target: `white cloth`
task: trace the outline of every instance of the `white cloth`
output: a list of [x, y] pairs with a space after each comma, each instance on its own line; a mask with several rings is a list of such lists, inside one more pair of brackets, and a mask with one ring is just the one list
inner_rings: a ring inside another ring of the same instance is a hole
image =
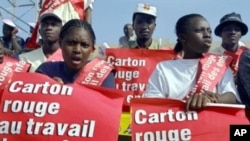
[[86, 10], [89, 6], [92, 10], [93, 8], [93, 6], [94, 0], [84, 0], [84, 10]]
[[[209, 52], [212, 53], [220, 55], [223, 55], [226, 50], [221, 46], [219, 47], [217, 47], [210, 50]], [[239, 43], [239, 47], [244, 47], [242, 46], [246, 47], [246, 46], [243, 42], [239, 41], [238, 45]]]
[[[156, 68], [151, 75], [149, 79], [147, 88], [144, 94], [144, 97], [156, 97], [180, 99], [180, 100], [184, 99], [185, 96], [189, 94], [190, 90], [193, 88], [196, 83], [196, 77], [199, 59], [178, 59], [176, 60], [164, 61], [157, 64]], [[235, 85], [233, 76], [232, 71], [229, 67], [225, 73], [221, 80], [218, 83], [212, 92], [222, 94], [226, 92], [230, 92], [234, 93], [238, 101], [240, 101], [240, 99], [237, 91]]]
[[41, 64], [47, 60], [47, 58], [44, 53], [42, 49], [42, 47], [39, 48], [29, 52], [25, 53], [19, 55], [19, 59], [28, 62], [26, 63], [30, 63], [31, 65], [29, 72], [35, 72], [35, 71]]

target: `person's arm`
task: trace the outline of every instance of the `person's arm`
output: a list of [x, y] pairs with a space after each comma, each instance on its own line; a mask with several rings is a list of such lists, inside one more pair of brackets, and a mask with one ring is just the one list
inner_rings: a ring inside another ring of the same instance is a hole
[[250, 108], [250, 50], [246, 51], [241, 55], [239, 63], [239, 69], [237, 75], [237, 87], [242, 103], [246, 105], [247, 108]]
[[148, 81], [147, 87], [145, 93], [144, 91], [143, 97], [147, 97], [151, 98], [156, 97], [164, 98], [168, 97], [168, 93], [167, 95], [168, 89], [168, 84], [165, 79], [165, 77], [162, 73], [162, 71], [159, 66], [159, 64], [158, 64], [153, 72], [150, 77]]
[[21, 43], [18, 43], [23, 41], [18, 41], [23, 39], [19, 39], [16, 35], [16, 34], [18, 31], [18, 29], [16, 28], [14, 28], [11, 33], [12, 37], [11, 38], [11, 42], [13, 46], [15, 53], [19, 53], [22, 49], [22, 47]]
[[201, 109], [207, 106], [207, 103], [221, 103], [236, 104], [237, 102], [235, 94], [231, 92], [227, 92], [222, 94], [214, 93], [206, 91], [204, 93], [200, 94], [195, 94], [189, 97], [186, 102], [186, 110], [189, 111], [190, 109], [194, 110]]
[[13, 52], [5, 46], [4, 47], [4, 42], [2, 38], [0, 38], [0, 46], [2, 46], [2, 50], [4, 54], [4, 55], [8, 56], [12, 56], [13, 54]]
[[222, 78], [219, 83], [218, 83], [216, 88], [216, 92], [212, 92], [206, 91], [204, 93], [200, 94], [195, 94], [189, 97], [186, 102], [186, 110], [193, 109], [200, 109], [206, 107], [207, 103], [216, 103], [235, 104], [241, 102], [234, 82], [234, 79], [232, 71], [229, 67], [224, 74]]

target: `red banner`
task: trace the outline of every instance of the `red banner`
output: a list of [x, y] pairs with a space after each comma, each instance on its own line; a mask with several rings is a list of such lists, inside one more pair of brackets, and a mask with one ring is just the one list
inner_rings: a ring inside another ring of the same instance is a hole
[[197, 79], [196, 85], [194, 87], [186, 97], [187, 98], [191, 95], [196, 94], [200, 94], [205, 92], [203, 91], [213, 91], [213, 90], [224, 75], [225, 71], [227, 70], [229, 65], [232, 61], [232, 57], [224, 55], [218, 55], [207, 53], [202, 56], [204, 57], [200, 59], [198, 68]]
[[4, 61], [0, 66], [0, 99], [1, 101], [2, 92], [4, 89], [6, 85], [10, 80], [11, 76], [12, 76], [13, 72], [27, 72], [29, 70], [30, 64], [29, 64], [24, 61], [20, 61], [8, 56], [4, 56]]
[[127, 95], [124, 101], [125, 105], [128, 106], [132, 97], [141, 97], [141, 94], [145, 91], [148, 80], [157, 63], [161, 61], [168, 60], [176, 58], [177, 54], [172, 50], [154, 50], [138, 49], [108, 48], [106, 51], [106, 60], [113, 65], [116, 71], [116, 77], [115, 75], [116, 83], [116, 88], [126, 92]]
[[249, 49], [249, 48], [242, 46], [243, 47], [239, 47], [236, 52], [232, 53], [234, 52], [225, 51], [224, 54], [232, 57], [233, 59], [232, 64], [231, 62], [231, 67], [233, 71], [234, 74], [236, 74], [238, 70], [238, 66], [241, 54], [245, 51]]
[[150, 98], [144, 98], [142, 99], [134, 99], [131, 101], [132, 121], [132, 141], [212, 141], [229, 141], [230, 135], [230, 125], [235, 124], [245, 124], [249, 125], [249, 121], [245, 114], [245, 110], [244, 105], [220, 104], [210, 104], [205, 109], [198, 111], [193, 111], [185, 112], [185, 103], [178, 100]]
[[24, 141], [77, 141], [81, 140], [90, 141], [99, 141], [104, 139], [110, 141], [117, 141], [118, 137], [120, 116], [122, 109], [123, 95], [120, 91], [91, 86], [88, 88], [78, 84], [62, 85], [56, 82], [52, 79], [44, 75], [36, 73], [14, 73], [11, 81], [7, 86], [5, 90], [1, 101], [0, 124], [0, 141], [18, 141], [16, 140]]
[[88, 84], [96, 86], [101, 86], [103, 82], [107, 77], [113, 69], [113, 66], [105, 61], [99, 58], [96, 58], [91, 61], [92, 62], [87, 63], [80, 73], [78, 77], [76, 78], [75, 83], [82, 84]]

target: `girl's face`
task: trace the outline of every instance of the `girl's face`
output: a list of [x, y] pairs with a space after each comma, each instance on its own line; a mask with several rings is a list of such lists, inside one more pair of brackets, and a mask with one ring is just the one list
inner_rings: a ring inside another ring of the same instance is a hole
[[212, 33], [209, 23], [205, 19], [200, 17], [198, 17], [190, 19], [189, 24], [185, 27], [187, 28], [185, 33], [183, 35], [183, 40], [184, 45], [183, 45], [185, 53], [185, 54], [190, 53], [197, 54], [201, 54], [206, 52], [210, 49], [212, 41], [211, 33]]
[[92, 37], [88, 31], [81, 27], [75, 27], [70, 29], [70, 33], [69, 31], [60, 41], [61, 46], [63, 55], [64, 61], [67, 67], [70, 71], [78, 71], [82, 69], [87, 62], [90, 55], [94, 49], [93, 40], [92, 42]]

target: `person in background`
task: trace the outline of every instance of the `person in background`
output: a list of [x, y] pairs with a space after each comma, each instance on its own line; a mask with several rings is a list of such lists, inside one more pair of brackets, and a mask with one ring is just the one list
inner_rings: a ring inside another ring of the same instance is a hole
[[24, 39], [19, 36], [15, 35], [18, 33], [18, 29], [14, 22], [9, 19], [3, 19], [2, 22], [4, 23], [3, 26], [3, 36], [0, 37], [0, 42], [1, 42], [3, 46], [3, 50], [5, 55], [15, 57], [13, 58], [18, 58], [18, 54], [21, 53], [22, 50], [24, 45]]
[[156, 7], [152, 6], [148, 4], [143, 3], [139, 3], [134, 13], [133, 14], [132, 23], [133, 21], [133, 28], [135, 32], [137, 38], [135, 43], [133, 44], [131, 48], [136, 48], [155, 49], [159, 49], [164, 46], [167, 46], [159, 43], [158, 40], [153, 39], [152, 36], [156, 26], [157, 11]]
[[197, 83], [200, 79], [199, 77], [203, 70], [198, 71], [201, 63], [200, 59], [204, 59], [204, 53], [208, 52], [211, 46], [212, 40], [211, 32], [211, 28], [208, 22], [202, 15], [196, 14], [189, 14], [182, 17], [177, 21], [176, 26], [176, 34], [178, 39], [174, 50], [183, 51], [183, 58], [172, 60], [164, 61], [159, 63], [151, 75], [148, 82], [149, 82], [143, 97], [150, 97], [171, 98], [175, 99], [186, 100], [186, 106], [187, 110], [192, 109], [200, 109], [206, 106], [207, 103], [231, 103], [233, 104], [240, 100], [236, 89], [232, 73], [230, 67], [226, 68], [224, 74], [214, 87], [212, 91], [203, 91], [203, 88], [200, 92], [195, 90], [197, 84], [205, 85], [202, 83]]
[[242, 103], [245, 104], [248, 109], [250, 109], [250, 50], [248, 50], [243, 53], [242, 54], [239, 61], [239, 69], [237, 73], [237, 87]]
[[120, 37], [119, 40], [119, 47], [125, 48], [129, 48], [132, 47], [133, 43], [134, 45], [136, 41], [136, 36], [134, 32], [132, 24], [125, 24], [123, 29], [124, 35], [125, 36]]
[[[94, 0], [84, 0], [84, 19], [91, 24], [92, 20], [92, 13]], [[43, 5], [45, 2], [45, 0], [39, 0], [39, 1], [38, 5], [40, 9], [41, 9]]]
[[242, 52], [243, 52], [248, 49], [244, 44], [244, 43], [240, 41], [241, 37], [247, 34], [248, 30], [248, 28], [246, 24], [242, 22], [241, 15], [234, 12], [232, 13], [227, 14], [220, 19], [220, 23], [215, 29], [215, 35], [221, 37], [222, 40], [221, 47], [218, 47], [210, 50], [211, 53], [220, 54], [225, 54], [230, 56], [234, 59], [233, 60], [231, 67], [235, 75], [237, 73], [238, 67], [239, 58]]
[[48, 58], [60, 48], [58, 40], [59, 38], [59, 34], [61, 30], [62, 24], [62, 18], [55, 13], [48, 11], [49, 12], [42, 13], [40, 17], [39, 16], [40, 28], [40, 34], [42, 38], [42, 42], [43, 42], [42, 46], [39, 48], [26, 53], [20, 54], [19, 56], [20, 60], [26, 61], [27, 62], [31, 64], [30, 72], [34, 72], [43, 62], [47, 61]]
[[[50, 77], [63, 84], [73, 83], [80, 73], [81, 73], [82, 69], [86, 69], [85, 67], [87, 63], [89, 63], [88, 59], [91, 53], [94, 51], [95, 47], [95, 41], [96, 39], [95, 34], [91, 26], [87, 21], [83, 21], [78, 19], [73, 19], [69, 21], [62, 27], [61, 33], [60, 31], [59, 41], [63, 56], [64, 61], [56, 62], [46, 62], [40, 65], [36, 72], [44, 74]], [[115, 88], [114, 75], [114, 73], [110, 73], [105, 79], [102, 84], [103, 87], [114, 88]]]
[[2, 64], [4, 60], [4, 52], [2, 43], [0, 41], [0, 64]]

